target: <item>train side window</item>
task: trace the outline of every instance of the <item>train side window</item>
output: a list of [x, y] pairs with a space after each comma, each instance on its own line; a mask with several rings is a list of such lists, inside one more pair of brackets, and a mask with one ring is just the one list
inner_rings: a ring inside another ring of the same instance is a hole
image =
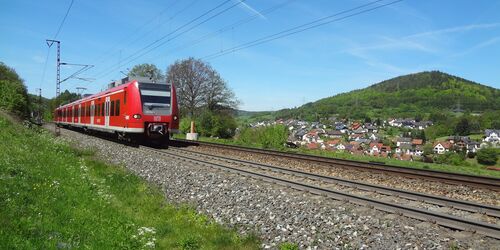
[[116, 103], [116, 108], [115, 115], [118, 116], [120, 115], [120, 100], [117, 100]]
[[102, 102], [101, 107], [101, 116], [104, 116], [105, 114], [104, 102], [103, 104]]
[[115, 107], [115, 101], [111, 101], [111, 111], [110, 109], [111, 113], [110, 111], [110, 116], [114, 116], [115, 114], [115, 109], [114, 111]]

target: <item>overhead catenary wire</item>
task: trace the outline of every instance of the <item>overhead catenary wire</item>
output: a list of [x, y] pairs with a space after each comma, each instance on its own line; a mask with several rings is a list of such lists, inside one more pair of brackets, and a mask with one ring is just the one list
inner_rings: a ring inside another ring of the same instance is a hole
[[[106, 52], [97, 57], [92, 61], [101, 62], [105, 61], [110, 58], [109, 56], [114, 54], [121, 50], [117, 50], [120, 44], [124, 44], [124, 46], [130, 45], [144, 38], [144, 36], [150, 33], [155, 29], [152, 29], [145, 33], [138, 36], [135, 40], [131, 41], [128, 38], [136, 34], [141, 30], [160, 16], [166, 11], [173, 7], [182, 1], [176, 1], [174, 0], [173, 3], [167, 6], [163, 9], [156, 15], [139, 26], [131, 32], [129, 33], [121, 39], [110, 48], [106, 50]], [[180, 10], [170, 17], [170, 19], [181, 13], [186, 10], [195, 3], [200, 0], [194, 0], [184, 8]], [[128, 41], [128, 43], [123, 43]]]
[[217, 35], [225, 32], [234, 29], [234, 28], [250, 22], [258, 18], [262, 15], [267, 15], [287, 5], [292, 2], [297, 0], [288, 0], [283, 2], [261, 11], [250, 16], [242, 19], [224, 27], [217, 30], [217, 31], [206, 34], [196, 39], [181, 45], [172, 49], [171, 51], [179, 51], [191, 47]]
[[57, 31], [53, 39], [53, 40], [57, 40], [56, 39], [60, 32], [65, 22], [65, 21], [69, 14], [71, 9], [74, 2], [74, 0], [71, 0], [71, 2], [62, 21], [61, 22]]
[[[67, 9], [65, 14], [52, 40], [56, 40], [62, 29], [73, 5], [74, 1], [75, 0], [71, 0], [71, 2], [68, 8]], [[50, 55], [50, 47], [48, 47], [45, 59], [42, 73], [41, 80], [39, 84], [40, 90], [42, 86], [42, 85], [45, 80], [46, 71], [47, 67], [48, 60]]]
[[330, 20], [329, 19], [361, 9], [365, 8], [371, 5], [384, 1], [385, 0], [378, 0], [360, 6], [336, 13], [332, 15], [318, 19], [314, 21], [304, 24], [273, 34], [264, 37], [221, 51], [202, 57], [202, 59], [207, 60], [211, 60], [233, 52], [248, 48], [295, 34], [302, 32], [328, 24], [346, 19], [352, 17], [391, 5], [404, 1], [402, 0], [398, 0], [366, 9], [355, 12], [341, 17]]
[[[226, 0], [209, 10], [205, 12], [197, 17], [182, 25], [158, 39], [142, 48], [137, 51], [124, 59], [122, 60], [127, 60], [135, 56], [137, 56], [131, 60], [126, 62], [129, 63], [152, 51], [150, 48], [156, 44], [164, 40], [170, 36], [181, 30], [185, 28], [214, 11], [221, 7], [227, 3], [233, 0]], [[103, 77], [109, 74], [115, 70], [121, 67], [122, 63], [116, 67], [109, 68], [96, 74], [98, 78]], [[247, 0], [242, 0], [237, 3], [232, 5], [230, 8], [240, 4]], [[219, 13], [208, 18], [204, 22], [213, 18], [217, 15], [221, 15], [221, 11]], [[184, 32], [182, 34], [186, 32], [191, 30], [200, 25], [199, 24], [188, 29]], [[139, 54], [144, 51], [147, 50], [146, 53]], [[158, 48], [159, 46], [157, 46], [152, 49]], [[161, 43], [160, 45], [161, 46], [165, 43]], [[228, 10], [227, 7], [224, 12]], [[171, 40], [170, 38], [167, 42]], [[138, 56], [136, 55], [141, 54]]]

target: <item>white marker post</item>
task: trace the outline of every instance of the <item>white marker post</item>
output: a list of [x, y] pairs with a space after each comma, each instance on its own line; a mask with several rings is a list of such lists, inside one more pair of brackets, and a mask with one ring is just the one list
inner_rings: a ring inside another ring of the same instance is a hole
[[191, 121], [191, 124], [190, 133], [187, 133], [186, 135], [186, 139], [189, 140], [198, 140], [198, 133], [195, 133], [195, 125], [194, 121]]

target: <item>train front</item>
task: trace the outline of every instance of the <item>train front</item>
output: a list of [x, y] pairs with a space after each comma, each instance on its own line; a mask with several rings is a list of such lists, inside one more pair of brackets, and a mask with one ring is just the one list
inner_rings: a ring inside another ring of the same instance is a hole
[[171, 133], [177, 133], [179, 126], [178, 108], [175, 87], [170, 83], [146, 83], [138, 82], [142, 111], [142, 120], [144, 123], [145, 135], [149, 138], [163, 141], [168, 140]]

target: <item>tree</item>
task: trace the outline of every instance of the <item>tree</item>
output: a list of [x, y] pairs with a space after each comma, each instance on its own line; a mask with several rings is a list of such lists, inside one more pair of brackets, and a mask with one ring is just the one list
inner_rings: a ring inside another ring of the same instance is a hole
[[158, 81], [164, 78], [164, 76], [160, 69], [159, 69], [153, 64], [143, 63], [145, 64], [140, 64], [136, 65], [129, 71], [128, 76], [131, 77], [148, 77], [154, 80], [154, 81]]
[[22, 116], [27, 117], [30, 111], [28, 106], [30, 106], [29, 101], [28, 93], [23, 81], [16, 72], [15, 70], [5, 65], [4, 63], [0, 62], [0, 107], [15, 113]]
[[471, 134], [470, 133], [470, 127], [469, 122], [467, 118], [464, 117], [460, 119], [455, 127], [455, 131], [454, 129], [455, 134], [463, 136]]
[[493, 148], [489, 147], [491, 148], [483, 148], [477, 151], [477, 155], [476, 155], [478, 163], [485, 165], [495, 165], [498, 159], [498, 153], [497, 149]]
[[227, 84], [222, 78], [219, 73], [214, 70], [209, 64], [199, 59], [196, 59], [190, 58], [178, 61], [168, 67], [167, 72], [167, 80], [174, 83], [177, 88], [178, 101], [181, 108], [181, 112], [186, 113], [192, 117], [204, 108], [210, 111], [215, 111], [237, 107], [238, 103], [233, 92], [228, 88]]

